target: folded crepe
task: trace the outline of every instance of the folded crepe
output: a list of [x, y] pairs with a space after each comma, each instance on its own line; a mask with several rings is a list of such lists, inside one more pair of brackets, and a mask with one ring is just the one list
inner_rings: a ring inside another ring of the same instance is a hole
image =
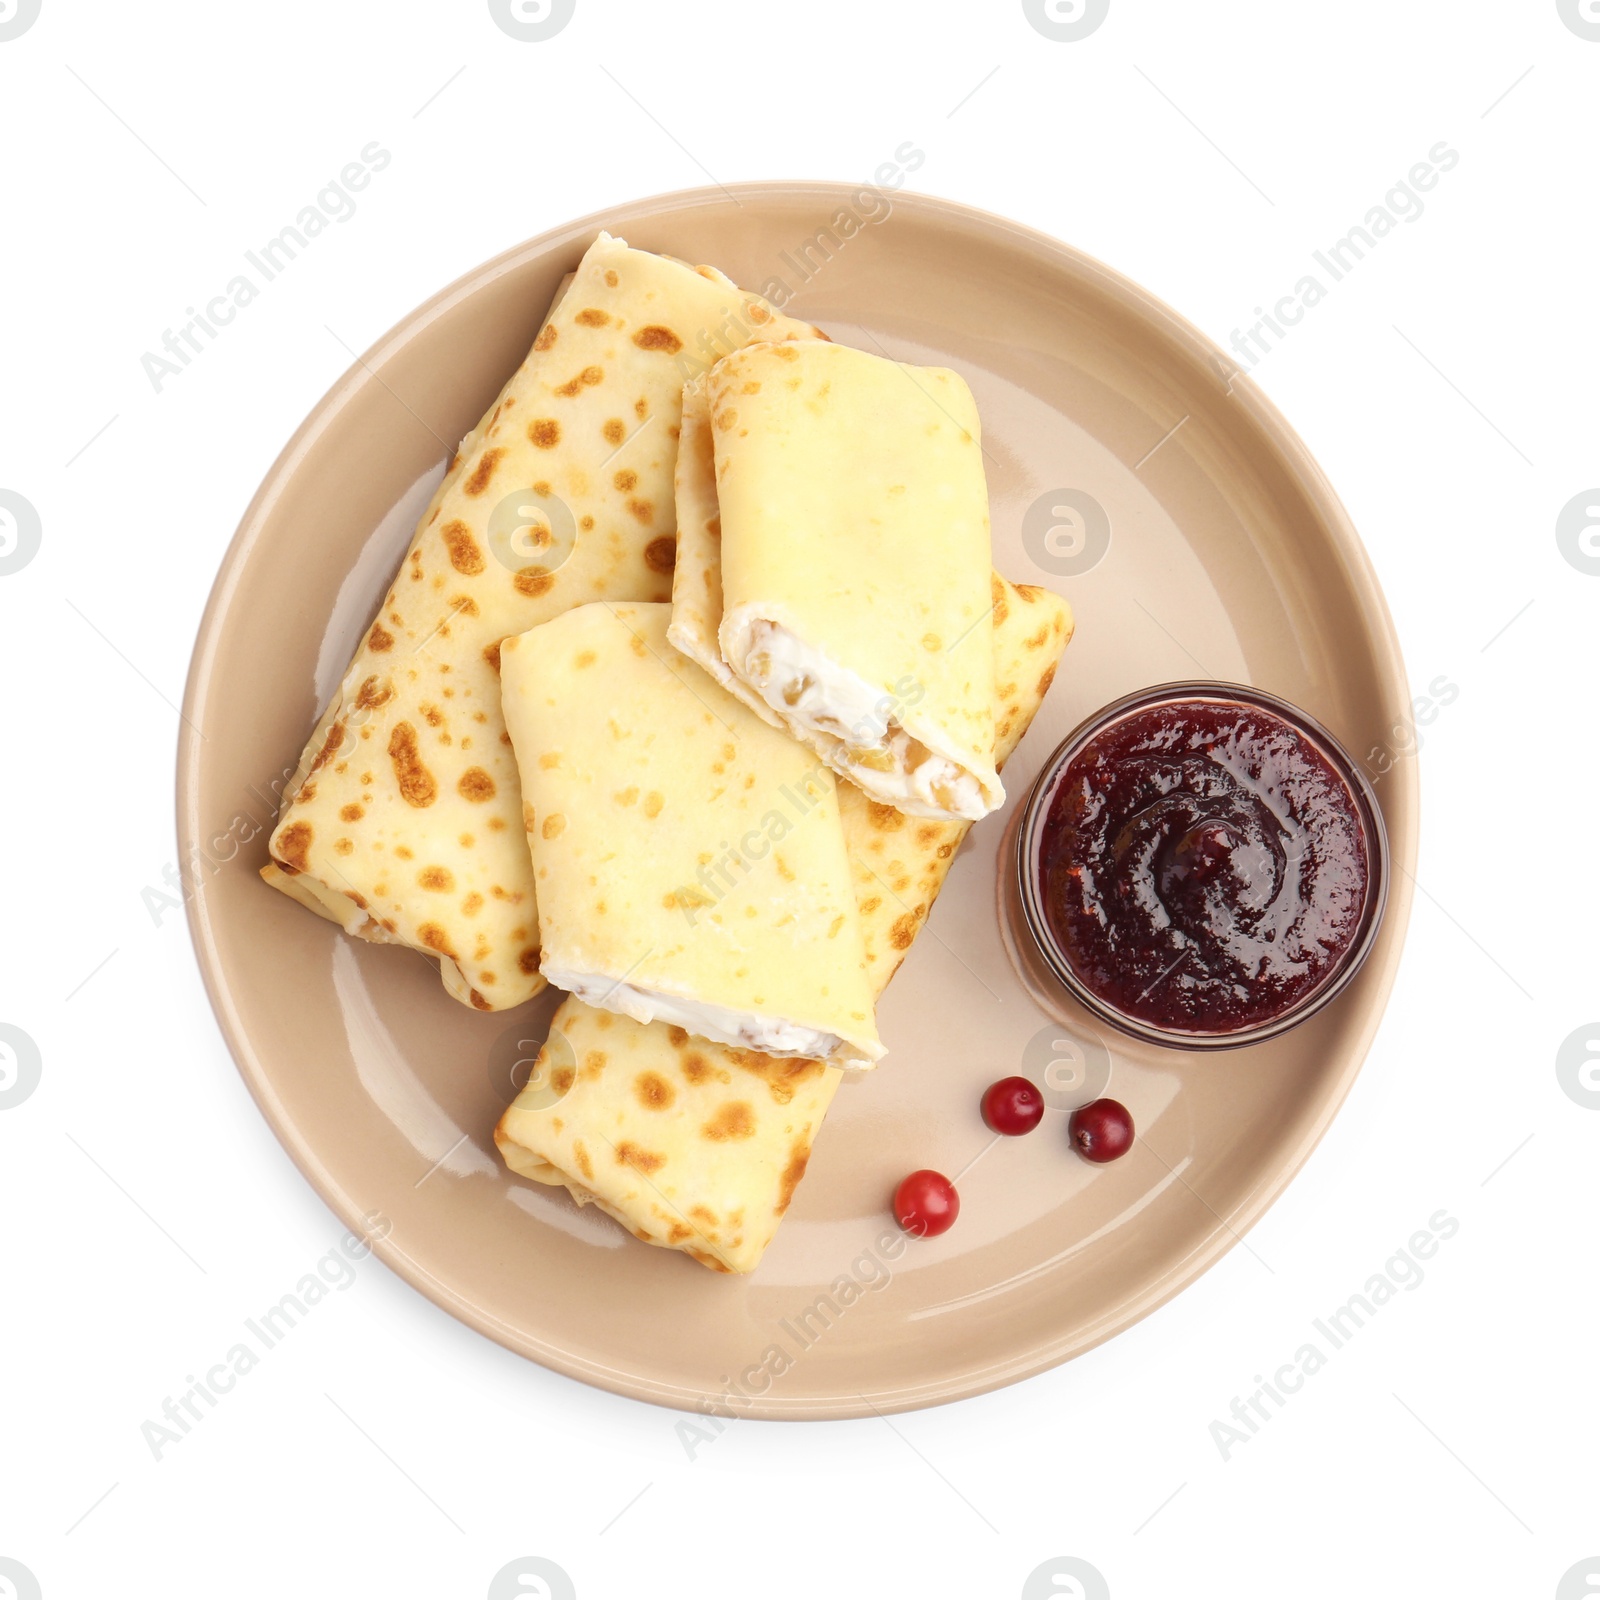
[[718, 272], [633, 249], [602, 232], [552, 306], [527, 358], [459, 450], [421, 522], [399, 572], [308, 744], [270, 842], [266, 881], [358, 937], [408, 946], [436, 958], [449, 993], [479, 1009], [498, 1010], [522, 1002], [541, 990], [534, 884], [520, 825], [521, 794], [500, 711], [499, 641], [596, 597], [658, 601], [668, 596], [675, 549], [673, 480], [682, 386], [691, 351], [731, 347], [745, 338], [817, 338], [816, 330], [781, 316]]
[[776, 721], [874, 799], [916, 816], [976, 821], [1004, 802], [995, 764], [994, 659], [984, 627], [991, 606], [989, 517], [976, 407], [967, 385], [953, 371], [904, 365], [841, 345], [765, 341], [734, 351], [688, 388], [677, 484], [680, 527], [691, 528], [692, 553], [675, 578], [673, 642], [748, 704]]
[[585, 605], [502, 644], [503, 709], [521, 777], [526, 832], [537, 886], [541, 971], [550, 982], [599, 1007], [643, 1021], [665, 1020], [709, 1040], [779, 1056], [822, 1057], [838, 1065], [870, 1066], [880, 1055], [834, 776], [812, 753], [759, 719], [667, 643], [668, 604]]
[[[510, 1169], [537, 1182], [566, 1187], [579, 1204], [596, 1204], [644, 1242], [680, 1250], [714, 1270], [744, 1274], [757, 1266], [805, 1172], [815, 1135], [843, 1075], [837, 1068], [708, 1043], [662, 1023], [642, 1025], [568, 997], [561, 1005], [528, 1083], [495, 1129], [496, 1144]], [[841, 783], [840, 808], [872, 990], [880, 995], [919, 933], [969, 825], [957, 822], [913, 820]], [[1043, 589], [1013, 585], [993, 578], [997, 756], [1003, 761], [1021, 739], [1044, 697], [1073, 627], [1066, 603]]]

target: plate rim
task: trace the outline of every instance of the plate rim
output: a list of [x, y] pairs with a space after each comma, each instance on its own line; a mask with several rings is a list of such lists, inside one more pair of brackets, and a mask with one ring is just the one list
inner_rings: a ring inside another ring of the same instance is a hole
[[[277, 1141], [312, 1188], [346, 1226], [364, 1232], [365, 1215], [291, 1119], [242, 1023], [218, 950], [204, 880], [190, 869], [202, 829], [198, 814], [203, 714], [223, 622], [266, 520], [304, 458], [389, 355], [458, 303], [528, 260], [602, 228], [625, 236], [629, 227], [673, 212], [728, 201], [804, 198], [844, 202], [867, 186], [831, 180], [775, 179], [696, 186], [618, 202], [525, 239], [463, 273], [390, 325], [321, 395], [275, 458], [245, 509], [220, 563], [198, 625], [183, 697], [175, 770], [177, 841], [186, 894], [186, 919], [207, 998], [236, 1068]], [[740, 1403], [739, 1416], [776, 1421], [839, 1420], [898, 1413], [984, 1394], [1062, 1365], [1140, 1322], [1207, 1272], [1243, 1240], [1300, 1173], [1346, 1102], [1387, 1010], [1409, 929], [1420, 820], [1420, 766], [1414, 758], [1392, 768], [1390, 828], [1394, 871], [1383, 931], [1369, 963], [1378, 988], [1346, 1053], [1341, 1071], [1307, 1130], [1213, 1228], [1202, 1244], [1096, 1324], [1034, 1345], [979, 1370], [879, 1395], [783, 1400], [765, 1396]], [[1234, 370], [1228, 384], [1249, 425], [1316, 512], [1345, 566], [1382, 690], [1406, 704], [1411, 693], [1397, 631], [1366, 547], [1330, 481], [1290, 423], [1248, 374]], [[891, 203], [926, 220], [1009, 242], [1090, 282], [1163, 339], [1215, 372], [1234, 366], [1220, 347], [1159, 297], [1092, 255], [1048, 233], [976, 206], [915, 191], [897, 190]], [[468, 1327], [552, 1371], [627, 1398], [698, 1414], [705, 1396], [664, 1380], [623, 1373], [507, 1323], [414, 1260], [390, 1232], [371, 1241], [374, 1254], [409, 1285]]]

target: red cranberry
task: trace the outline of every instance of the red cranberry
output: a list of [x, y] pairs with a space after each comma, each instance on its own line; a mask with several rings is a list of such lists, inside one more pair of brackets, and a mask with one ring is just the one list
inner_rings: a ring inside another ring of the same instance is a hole
[[989, 1086], [982, 1099], [982, 1112], [989, 1126], [999, 1134], [1018, 1137], [1033, 1130], [1043, 1118], [1044, 1106], [1042, 1094], [1032, 1081], [1023, 1076], [1012, 1076], [1000, 1080]]
[[954, 1224], [959, 1212], [959, 1197], [952, 1183], [940, 1173], [926, 1168], [912, 1173], [901, 1182], [895, 1193], [893, 1207], [897, 1222], [907, 1233], [917, 1237], [930, 1237], [944, 1233]]
[[1069, 1123], [1069, 1136], [1083, 1158], [1098, 1163], [1113, 1161], [1127, 1152], [1134, 1140], [1134, 1125], [1130, 1114], [1122, 1104], [1109, 1098], [1101, 1098], [1077, 1109], [1072, 1114]]

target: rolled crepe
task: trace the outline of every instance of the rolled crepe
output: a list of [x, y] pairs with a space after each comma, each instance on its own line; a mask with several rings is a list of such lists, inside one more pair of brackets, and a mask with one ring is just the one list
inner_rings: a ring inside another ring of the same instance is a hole
[[870, 1066], [880, 1054], [833, 774], [805, 748], [762, 722], [666, 642], [669, 605], [595, 603], [574, 610], [502, 645], [502, 693], [506, 720], [521, 775], [525, 822], [537, 886], [542, 972], [549, 981], [591, 1003], [645, 1022], [663, 1019], [701, 1037], [778, 1056], [823, 1057], [839, 1065]]
[[989, 521], [976, 406], [964, 382], [952, 371], [903, 365], [844, 346], [772, 342], [751, 345], [720, 360], [688, 395], [694, 450], [679, 453], [680, 519], [694, 523], [695, 567], [675, 589], [675, 643], [753, 707], [757, 705], [873, 798], [919, 817], [977, 820], [1004, 802], [994, 760], [994, 660], [983, 626], [990, 608]]
[[[760, 1262], [807, 1167], [813, 1140], [843, 1075], [835, 1068], [707, 1043], [661, 1023], [638, 1025], [570, 998], [562, 1003], [526, 1088], [502, 1117], [494, 1137], [511, 1170], [545, 1184], [564, 1186], [580, 1204], [595, 1204], [647, 1243], [681, 1250], [713, 1270], [745, 1274]], [[845, 783], [840, 785], [840, 808], [873, 996], [881, 994], [921, 929], [969, 824], [911, 819]], [[1042, 589], [1012, 585], [993, 578], [997, 756], [1003, 761], [1020, 741], [1047, 691], [1073, 627], [1066, 603]]]
[[409, 946], [436, 958], [450, 994], [485, 1011], [516, 1005], [541, 990], [533, 877], [520, 825], [521, 798], [500, 707], [499, 641], [597, 596], [657, 601], [668, 595], [676, 542], [672, 478], [687, 353], [751, 338], [816, 337], [715, 272], [640, 251], [601, 233], [554, 304], [526, 360], [458, 451], [421, 522], [399, 572], [307, 746], [272, 838], [265, 880], [357, 937]]

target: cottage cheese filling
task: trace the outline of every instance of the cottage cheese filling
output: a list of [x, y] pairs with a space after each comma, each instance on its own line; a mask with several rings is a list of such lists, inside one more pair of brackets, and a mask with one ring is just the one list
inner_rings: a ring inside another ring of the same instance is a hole
[[828, 758], [871, 796], [910, 814], [980, 820], [988, 813], [977, 778], [950, 759], [937, 755], [907, 732], [893, 717], [894, 698], [800, 639], [792, 631], [766, 619], [751, 625], [743, 663], [735, 663], [743, 678], [782, 719], [812, 735], [823, 747]]

